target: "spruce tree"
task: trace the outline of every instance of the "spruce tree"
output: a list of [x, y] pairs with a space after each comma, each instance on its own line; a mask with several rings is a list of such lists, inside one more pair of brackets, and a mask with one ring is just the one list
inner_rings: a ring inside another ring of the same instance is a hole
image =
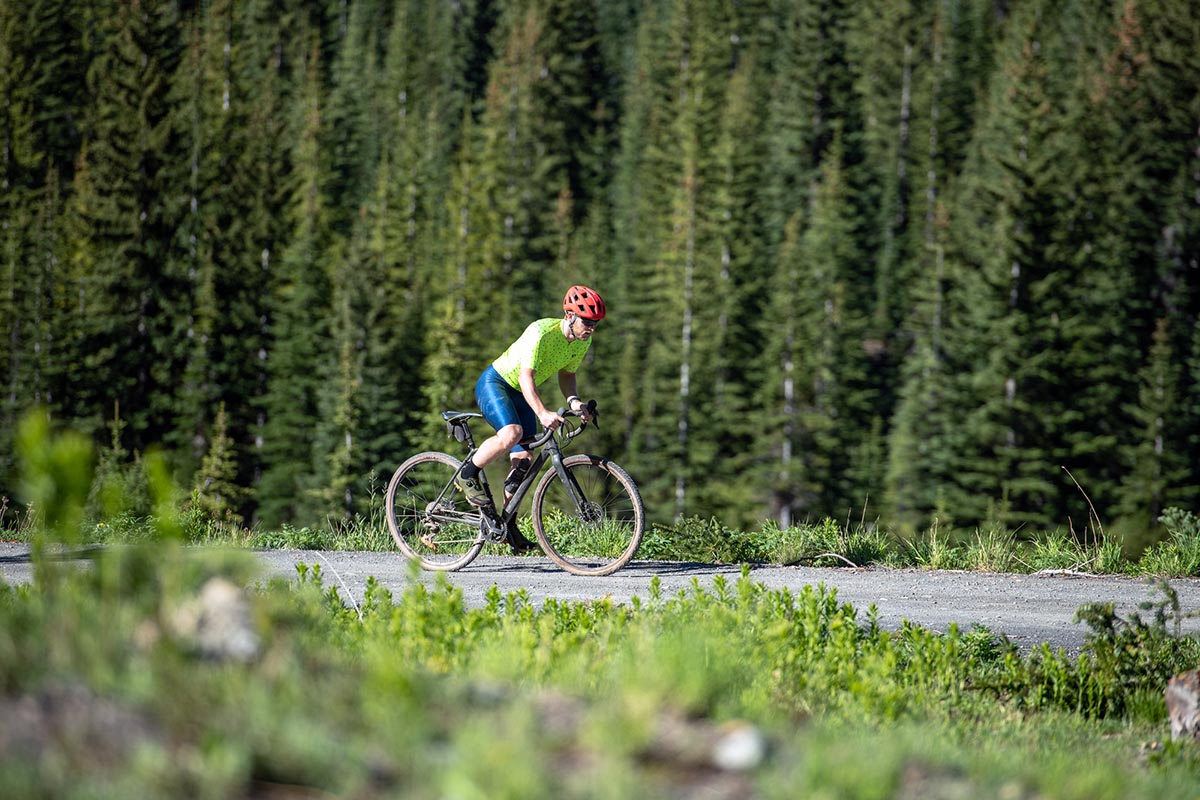
[[175, 3], [165, 2], [134, 5], [115, 3], [98, 30], [99, 50], [88, 71], [88, 85], [93, 101], [75, 176], [71, 205], [70, 266], [80, 301], [76, 309], [79, 321], [77, 337], [67, 345], [73, 352], [58, 365], [57, 382], [72, 386], [71, 396], [62, 400], [66, 413], [86, 429], [96, 430], [115, 399], [128, 411], [128, 438], [132, 450], [162, 441], [171, 426], [172, 389], [178, 384], [184, 358], [174, 335], [176, 320], [185, 317], [186, 293], [181, 277], [163, 269], [172, 227], [166, 201], [172, 191], [163, 159], [170, 130], [169, 80], [178, 58], [180, 36]]
[[339, 42], [336, 59], [333, 63], [332, 86], [325, 108], [325, 163], [323, 192], [330, 198], [330, 224], [341, 237], [348, 239], [361, 207], [373, 189], [375, 172], [380, 156], [382, 127], [387, 124], [382, 115], [382, 99], [378, 86], [389, 21], [388, 4], [377, 0], [361, 0], [348, 6], [344, 34]]
[[294, 81], [299, 88], [289, 123], [295, 148], [289, 160], [293, 165], [286, 214], [290, 229], [287, 244], [280, 258], [280, 273], [272, 295], [271, 344], [267, 366], [269, 378], [261, 406], [265, 419], [262, 450], [263, 472], [258, 487], [258, 515], [265, 525], [277, 525], [285, 521], [316, 522], [308, 492], [316, 486], [313, 439], [322, 415], [317, 401], [324, 379], [319, 369], [328, 357], [330, 301], [329, 277], [321, 262], [328, 238], [320, 180], [320, 51], [315, 30], [311, 30], [306, 57], [296, 59]]
[[32, 381], [37, 310], [40, 305], [42, 280], [35, 270], [30, 270], [32, 243], [28, 234], [34, 220], [37, 192], [32, 179], [43, 156], [36, 142], [32, 85], [28, 81], [29, 64], [14, 45], [23, 32], [22, 20], [11, 5], [0, 6], [0, 277], [0, 361], [6, 373], [0, 404], [0, 491], [5, 493], [15, 480], [13, 432], [26, 407], [32, 404]]
[[1189, 465], [1186, 459], [1187, 429], [1179, 427], [1180, 420], [1188, 418], [1181, 394], [1182, 359], [1173, 357], [1166, 320], [1161, 320], [1156, 329], [1152, 347], [1146, 365], [1138, 375], [1140, 386], [1137, 404], [1127, 410], [1138, 425], [1140, 444], [1127, 451], [1133, 460], [1126, 466], [1128, 473], [1122, 484], [1116, 512], [1133, 521], [1140, 530], [1148, 530], [1168, 505], [1179, 503], [1182, 498], [1179, 492], [1188, 479]]
[[761, 480], [765, 490], [768, 513], [783, 527], [788, 527], [800, 516], [818, 514], [825, 488], [820, 478], [828, 473], [828, 459], [814, 445], [819, 421], [807, 412], [812, 407], [810, 391], [814, 352], [804, 314], [797, 308], [805, 267], [803, 260], [801, 214], [796, 213], [787, 226], [770, 288], [770, 300], [764, 328], [768, 333], [764, 350], [764, 370], [768, 378], [762, 389], [761, 427], [770, 433], [759, 446], [766, 461]]
[[652, 336], [650, 329], [664, 309], [661, 294], [649, 290], [654, 281], [654, 263], [660, 239], [668, 223], [664, 198], [672, 180], [667, 154], [669, 138], [666, 88], [674, 72], [668, 51], [659, 45], [666, 34], [667, 8], [661, 4], [647, 3], [640, 16], [634, 44], [633, 61], [624, 89], [618, 151], [615, 159], [612, 192], [613, 266], [611, 280], [600, 289], [617, 316], [607, 335], [606, 352], [612, 353], [610, 364], [615, 386], [607, 393], [609, 413], [605, 423], [606, 436], [613, 437], [630, 462], [639, 465], [650, 475], [662, 475], [662, 465], [643, 456], [659, 451], [660, 433], [646, 423], [655, 419], [655, 395], [646, 392], [646, 344]]
[[[1200, 293], [1194, 267], [1200, 258], [1200, 217], [1195, 200], [1197, 187], [1196, 120], [1200, 97], [1197, 80], [1200, 75], [1200, 26], [1189, 3], [1161, 1], [1118, 6], [1107, 21], [1108, 34], [1090, 65], [1088, 126], [1094, 139], [1102, 143], [1102, 156], [1093, 159], [1093, 183], [1105, 213], [1092, 223], [1100, 253], [1118, 261], [1128, 284], [1122, 303], [1129, 342], [1116, 359], [1124, 375], [1113, 407], [1143, 410], [1114, 432], [1121, 442], [1122, 457], [1117, 463], [1145, 465], [1145, 373], [1155, 371], [1154, 355], [1162, 346], [1179, 355], [1188, 351], [1200, 316]], [[1173, 473], [1168, 493], [1177, 499], [1195, 496], [1196, 477]], [[1173, 412], [1169, 426], [1193, 430], [1197, 419], [1184, 407]], [[1122, 492], [1122, 508], [1132, 514], [1130, 494]], [[1142, 467], [1125, 478], [1145, 482]], [[1168, 433], [1167, 453], [1176, 447], [1176, 436]], [[1145, 499], [1151, 508], [1161, 499], [1151, 492]], [[1130, 379], [1139, 372], [1142, 376], [1141, 386]]]
[[840, 140], [834, 138], [822, 169], [822, 180], [815, 193], [810, 223], [800, 243], [798, 273], [794, 291], [799, 341], [808, 351], [798, 372], [802, 435], [810, 440], [812, 468], [798, 480], [819, 487], [816, 508], [803, 509], [806, 513], [841, 517], [850, 508], [860, 508], [873, 486], [856, 479], [854, 457], [866, 440], [873, 408], [868, 379], [869, 353], [862, 348], [868, 321], [867, 313], [854, 298], [859, 289], [855, 266], [863, 257], [854, 233], [857, 224], [851, 187], [847, 181]]
[[[960, 394], [950, 401], [968, 413], [947, 421], [946, 443], [959, 452], [954, 503], [968, 520], [1042, 526], [1061, 525], [1080, 533], [1088, 530], [1089, 501], [1063, 473], [1067, 469], [1098, 504], [1112, 496], [1102, 454], [1116, 442], [1103, 420], [1112, 409], [1112, 395], [1120, 380], [1104, 361], [1115, 353], [1118, 364], [1126, 328], [1119, 313], [1127, 277], [1073, 239], [1078, 229], [1070, 220], [1087, 209], [1070, 198], [1087, 188], [1071, 170], [1084, 143], [1072, 134], [1075, 111], [1066, 100], [1079, 80], [1056, 8], [1036, 4], [1023, 8], [1012, 21], [976, 151], [970, 163], [972, 181], [964, 191], [954, 234], [959, 242], [947, 353]], [[1106, 342], [1105, 356], [1095, 348], [1095, 342]]]
[[190, 346], [184, 379], [177, 395], [175, 440], [185, 473], [195, 468], [209, 447], [207, 437], [219, 406], [226, 408], [226, 432], [233, 444], [240, 484], [249, 487], [258, 473], [263, 421], [258, 412], [258, 399], [266, 389], [271, 285], [279, 270], [277, 254], [283, 234], [280, 224], [283, 143], [282, 104], [286, 83], [280, 34], [284, 22], [258, 4], [214, 2], [199, 16], [176, 83], [175, 148], [180, 191], [175, 272], [187, 276], [192, 298], [190, 312], [180, 327]]
[[721, 174], [716, 154], [720, 132], [720, 110], [731, 61], [729, 19], [717, 3], [676, 3], [664, 21], [669, 44], [662, 56], [652, 50], [646, 57], [661, 61], [661, 74], [667, 78], [666, 89], [653, 98], [648, 109], [654, 126], [643, 156], [657, 185], [666, 190], [660, 198], [651, 197], [639, 226], [648, 229], [632, 242], [639, 261], [652, 270], [631, 276], [651, 314], [634, 322], [633, 352], [642, 355], [643, 364], [637, 377], [643, 423], [630, 447], [643, 457], [643, 469], [657, 476], [646, 489], [660, 507], [672, 509], [676, 518], [701, 511], [704, 500], [690, 501], [689, 494], [713, 463], [720, 431], [705, 426], [706, 413], [712, 409], [712, 391], [716, 378], [722, 304], [719, 288], [721, 254], [717, 200]]
[[227, 417], [224, 403], [220, 403], [213, 421], [213, 428], [206, 438], [209, 443], [208, 450], [196, 474], [193, 492], [197, 505], [212, 519], [234, 525], [239, 524], [244, 520], [239, 512], [248, 491], [238, 477], [238, 461], [235, 445], [227, 431]]
[[[7, 42], [25, 61], [29, 70], [22, 79], [32, 100], [36, 140], [45, 155], [41, 170], [53, 170], [64, 184], [71, 182], [76, 156], [82, 140], [89, 99], [86, 89], [86, 73], [93, 46], [89, 25], [104, 12], [103, 5], [75, 0], [31, 0], [31, 2], [10, 5], [17, 27]], [[38, 177], [44, 181], [46, 173], [42, 172]]]
[[[964, 158], [981, 89], [987, 80], [993, 46], [994, 13], [987, 2], [924, 5], [902, 47], [911, 47], [911, 110], [906, 124], [894, 117], [897, 144], [901, 127], [907, 127], [911, 163], [902, 170], [912, 184], [907, 203], [900, 203], [901, 195], [885, 193], [881, 210], [885, 226], [902, 219], [905, 228], [891, 227], [893, 239], [881, 248], [882, 272], [892, 274], [895, 290], [889, 313], [898, 315], [887, 344], [892, 357], [901, 361], [894, 378], [896, 401], [889, 437], [882, 517], [902, 530], [911, 532], [937, 516], [941, 525], [953, 523], [941, 498], [953, 481], [953, 447], [945, 439], [958, 429], [943, 419], [954, 415], [965, 398], [955, 394], [955, 382], [945, 354], [949, 275], [947, 260], [950, 192]], [[904, 95], [904, 79], [888, 83], [875, 76], [869, 83], [882, 99]], [[861, 44], [873, 49], [872, 36]], [[897, 187], [901, 170], [896, 166]]]
[[473, 408], [474, 383], [481, 372], [520, 331], [518, 327], [502, 322], [498, 311], [503, 297], [497, 293], [502, 235], [499, 223], [491, 208], [487, 187], [495, 185], [496, 164], [487, 158], [494, 150], [486, 137], [495, 135], [493, 129], [477, 127], [466, 111], [462, 126], [462, 145], [455, 163], [450, 192], [444, 197], [446, 219], [452, 222], [443, 260], [430, 288], [431, 308], [426, 310], [432, 323], [426, 328], [423, 345], [426, 356], [421, 378], [425, 412], [417, 426], [422, 441], [430, 445], [444, 443], [444, 427], [436, 415], [444, 410]]
[[717, 143], [713, 216], [717, 226], [718, 274], [708, 301], [718, 306], [711, 356], [715, 373], [710, 408], [705, 411], [705, 431], [713, 441], [712, 456], [700, 465], [704, 481], [705, 510], [746, 526], [756, 521], [747, 513], [758, 490], [751, 482], [734, 480], [761, 459], [755, 451], [760, 430], [754, 416], [757, 386], [762, 383], [762, 339], [771, 333], [763, 328], [762, 317], [769, 304], [771, 235], [767, 229], [763, 188], [767, 172], [768, 135], [767, 118], [762, 112], [770, 97], [769, 48], [774, 38], [762, 28], [769, 21], [763, 8], [746, 7], [734, 16], [732, 39], [739, 45], [734, 50], [737, 67], [727, 79]]
[[851, 506], [858, 508], [882, 480], [883, 465], [872, 457], [867, 463], [854, 456], [877, 448], [889, 413], [881, 404], [884, 373], [872, 363], [883, 352], [879, 331], [866, 328], [877, 305], [874, 226], [875, 185], [867, 155], [862, 112], [852, 61], [855, 18], [841, 3], [800, 4], [786, 13], [777, 56], [769, 177], [764, 197], [774, 235], [769, 251], [776, 264], [771, 306], [766, 312], [764, 330], [773, 335], [763, 353], [760, 401], [769, 421], [756, 449], [771, 456], [762, 465], [771, 513], [786, 522], [799, 516], [842, 515]]

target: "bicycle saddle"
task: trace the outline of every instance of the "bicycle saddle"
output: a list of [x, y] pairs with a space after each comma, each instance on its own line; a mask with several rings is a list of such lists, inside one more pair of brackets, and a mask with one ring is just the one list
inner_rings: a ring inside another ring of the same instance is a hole
[[444, 420], [448, 422], [454, 422], [469, 418], [480, 418], [484, 415], [474, 412], [452, 411], [443, 411], [441, 415]]

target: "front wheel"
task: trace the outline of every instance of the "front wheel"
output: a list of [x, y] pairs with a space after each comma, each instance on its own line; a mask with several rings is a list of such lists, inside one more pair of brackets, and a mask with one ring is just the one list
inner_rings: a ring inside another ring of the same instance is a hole
[[581, 575], [607, 575], [623, 567], [635, 554], [644, 534], [645, 514], [639, 491], [630, 476], [620, 466], [596, 456], [577, 454], [563, 460], [567, 481], [563, 481], [556, 470], [551, 469], [544, 475], [536, 489], [532, 504], [533, 526], [540, 545], [551, 559], [568, 572]]
[[441, 571], [456, 570], [471, 562], [479, 553], [484, 545], [480, 532], [480, 514], [453, 485], [452, 480], [461, 463], [457, 458], [441, 452], [425, 452], [411, 457], [397, 469], [388, 485], [385, 502], [387, 523], [393, 538], [400, 549], [406, 556], [419, 562], [425, 569]]

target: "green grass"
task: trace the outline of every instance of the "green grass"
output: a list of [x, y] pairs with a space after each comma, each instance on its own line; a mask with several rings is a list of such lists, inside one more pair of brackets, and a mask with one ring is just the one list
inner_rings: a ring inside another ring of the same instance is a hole
[[[260, 648], [246, 660], [207, 656], [175, 620], [214, 575], [249, 582], [253, 562], [238, 553], [147, 543], [102, 553], [94, 570], [62, 569], [44, 562], [35, 585], [0, 590], [0, 702], [36, 720], [20, 749], [0, 748], [0, 796], [93, 797], [248, 796], [277, 783], [351, 797], [616, 797], [673, 795], [690, 786], [739, 786], [762, 797], [878, 798], [936, 796], [1172, 798], [1193, 796], [1200, 767], [1194, 748], [1167, 742], [1162, 677], [1200, 657], [1197, 640], [1173, 635], [1170, 597], [1149, 621], [1116, 620], [1102, 608], [1089, 610], [1093, 633], [1079, 659], [1044, 649], [1022, 654], [981, 628], [937, 634], [914, 626], [888, 632], [822, 587], [771, 591], [747, 576], [665, 597], [657, 588], [629, 604], [553, 602], [535, 608], [523, 594], [491, 594], [485, 606], [468, 608], [459, 590], [440, 580], [431, 587], [415, 582], [396, 597], [372, 582], [359, 609], [348, 608], [313, 566], [292, 582], [272, 581], [247, 595]], [[757, 730], [770, 745], [746, 772], [718, 771], [709, 757], [712, 739], [733, 728]], [[56, 709], [71, 715], [73, 731], [53, 727]]]

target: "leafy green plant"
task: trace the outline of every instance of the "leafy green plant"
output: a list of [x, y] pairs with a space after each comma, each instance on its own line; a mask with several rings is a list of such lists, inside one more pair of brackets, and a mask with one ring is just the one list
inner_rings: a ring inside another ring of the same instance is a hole
[[250, 541], [253, 547], [272, 549], [286, 549], [309, 550], [332, 549], [332, 539], [327, 531], [307, 527], [295, 528], [285, 523], [279, 530], [270, 532], [260, 532], [254, 535]]
[[108, 445], [99, 450], [95, 472], [88, 495], [85, 510], [86, 518], [111, 528], [121, 526], [136, 536], [140, 532], [131, 521], [148, 518], [151, 514], [153, 505], [151, 489], [145, 463], [140, 453], [129, 454], [120, 440], [127, 423], [121, 418], [118, 405], [114, 405], [113, 416], [107, 426], [110, 437]]
[[1007, 659], [994, 683], [984, 683], [1025, 706], [1037, 709], [1058, 708], [1097, 718], [1126, 716], [1143, 721], [1161, 720], [1165, 715], [1163, 691], [1167, 677], [1195, 665], [1200, 658], [1200, 640], [1182, 635], [1181, 621], [1190, 614], [1182, 612], [1176, 592], [1163, 580], [1157, 584], [1162, 599], [1142, 603], [1140, 609], [1154, 612], [1148, 621], [1136, 611], [1124, 617], [1117, 615], [1113, 603], [1090, 603], [1077, 610], [1076, 618], [1090, 627], [1082, 652], [1075, 660], [1044, 645], [1033, 650], [1026, 659]]
[[32, 506], [19, 507], [8, 496], [0, 496], [0, 535], [13, 538], [18, 541], [29, 541], [38, 522]]
[[738, 563], [762, 560], [765, 555], [755, 547], [751, 536], [741, 532], [729, 530], [717, 519], [687, 518], [673, 526], [653, 525], [647, 530], [638, 554], [638, 558], [672, 560], [689, 560], [722, 563]]
[[887, 562], [893, 549], [892, 540], [875, 526], [859, 526], [853, 531], [841, 526], [833, 519], [827, 518], [819, 524], [808, 524], [790, 527], [781, 531], [770, 561], [783, 564], [808, 563], [816, 565], [861, 566]]
[[1022, 554], [1016, 559], [1031, 571], [1050, 570], [1067, 570], [1097, 573], [1122, 573], [1128, 566], [1120, 543], [1113, 538], [1103, 538], [1098, 542], [1082, 543], [1059, 529], [1046, 534], [1022, 545]]

